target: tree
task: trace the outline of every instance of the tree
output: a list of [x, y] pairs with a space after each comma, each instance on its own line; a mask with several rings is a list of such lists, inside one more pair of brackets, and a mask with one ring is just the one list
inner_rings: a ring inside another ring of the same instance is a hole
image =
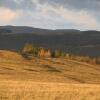
[[61, 52], [58, 50], [56, 50], [52, 52], [51, 57], [53, 57], [57, 58], [61, 56]]
[[39, 48], [38, 55], [40, 57], [44, 57], [45, 55], [45, 49], [43, 48]]
[[60, 57], [65, 57], [66, 55], [66, 53], [62, 51], [60, 51]]
[[33, 53], [33, 51], [34, 49], [32, 44], [28, 43], [26, 44], [25, 44], [21, 51], [22, 54], [29, 54]]
[[27, 42], [21, 50], [21, 53], [23, 57], [27, 59], [31, 59], [32, 54], [33, 50], [34, 49], [32, 44], [28, 43]]

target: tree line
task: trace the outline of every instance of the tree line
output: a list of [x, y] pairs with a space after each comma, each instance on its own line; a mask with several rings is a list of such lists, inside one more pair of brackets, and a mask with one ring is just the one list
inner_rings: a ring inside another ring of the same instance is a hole
[[26, 43], [22, 49], [21, 48], [21, 53], [24, 57], [28, 58], [35, 57], [56, 57], [54, 58], [61, 57], [65, 57], [66, 56], [66, 52], [65, 54], [64, 52], [60, 50], [56, 50], [52, 51], [48, 49], [42, 48], [44, 47], [39, 47], [33, 44], [29, 43], [27, 43], [27, 45]]
[[93, 64], [100, 64], [100, 57], [97, 57], [93, 58], [95, 57], [84, 56], [80, 56], [67, 53], [64, 52], [60, 50], [52, 50], [41, 47], [35, 45], [30, 43], [26, 43], [23, 47], [24, 48], [21, 48], [20, 52], [23, 56], [24, 58], [31, 59], [34, 57], [44, 57], [59, 58], [64, 58], [72, 60], [77, 60], [78, 61], [85, 62]]

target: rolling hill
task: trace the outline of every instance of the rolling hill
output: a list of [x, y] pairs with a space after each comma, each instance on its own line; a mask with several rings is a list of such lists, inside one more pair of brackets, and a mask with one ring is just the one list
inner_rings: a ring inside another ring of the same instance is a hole
[[49, 100], [99, 100], [100, 98], [100, 65], [93, 65], [85, 63], [67, 59], [61, 58], [45, 58], [33, 57], [33, 59], [31, 60], [27, 60], [24, 58], [18, 53], [10, 51], [4, 50], [0, 50], [0, 99], [3, 100]]
[[80, 55], [85, 55], [92, 56], [97, 57], [95, 56], [100, 56], [100, 32], [98, 31], [82, 31], [71, 29], [55, 30], [51, 30], [35, 28], [23, 26], [0, 26], [0, 49], [4, 49], [9, 50], [18, 51], [22, 48], [25, 43], [33, 43], [40, 46], [51, 49], [57, 49], [62, 50], [68, 53]]
[[41, 58], [35, 57], [31, 60], [27, 60], [25, 59], [19, 54], [15, 52], [7, 51], [2, 51], [1, 49], [0, 54], [0, 80], [19, 80], [23, 81], [26, 80], [37, 82], [51, 82], [68, 83], [80, 83], [99, 84], [100, 82], [100, 66], [98, 65], [93, 65], [76, 61], [62, 58]]

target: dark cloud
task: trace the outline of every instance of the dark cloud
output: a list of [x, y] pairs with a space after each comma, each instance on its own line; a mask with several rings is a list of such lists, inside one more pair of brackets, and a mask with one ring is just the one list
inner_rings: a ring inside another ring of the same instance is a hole
[[89, 10], [100, 10], [100, 0], [40, 0], [40, 3], [48, 3], [54, 5], [60, 5], [71, 9], [80, 10], [84, 9]]
[[32, 10], [34, 10], [36, 8], [36, 4], [31, 1], [33, 0], [24, 0], [20, 2], [20, 7], [27, 10], [27, 9]]
[[[95, 12], [99, 10], [100, 10], [100, 0], [36, 0], [39, 1], [40, 4], [48, 4], [54, 6], [63, 6], [63, 7], [75, 10], [82, 10], [95, 11]], [[0, 0], [0, 6], [2, 7], [6, 7], [14, 10], [19, 9], [28, 10], [32, 10], [36, 8], [38, 6], [32, 1], [37, 1], [35, 0]]]
[[18, 6], [14, 0], [0, 0], [0, 7], [4, 7], [12, 9], [14, 9], [18, 8]]
[[[95, 10], [99, 9], [100, 11], [100, 0], [39, 0], [39, 3], [43, 4], [46, 3], [53, 5], [62, 5], [62, 6], [74, 9], [78, 9], [78, 10], [82, 9]], [[7, 7], [13, 9], [32, 9], [36, 7], [36, 5], [31, 1], [33, 0], [0, 0], [0, 6], [5, 7]]]
[[0, 0], [0, 6], [3, 7], [4, 7], [14, 10], [20, 9], [25, 10], [31, 10], [32, 8], [32, 10], [36, 8], [36, 5], [31, 1], [33, 0], [18, 0], [20, 1], [16, 0]]

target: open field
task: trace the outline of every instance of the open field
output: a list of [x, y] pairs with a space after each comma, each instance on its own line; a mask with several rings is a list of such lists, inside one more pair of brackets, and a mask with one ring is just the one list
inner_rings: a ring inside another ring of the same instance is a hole
[[57, 83], [44, 83], [40, 82], [26, 81], [15, 81], [7, 80], [9, 81], [4, 81], [0, 82], [0, 100], [100, 100], [100, 87], [99, 85], [79, 84], [73, 84]]
[[16, 53], [7, 51], [0, 51], [0, 100], [100, 100], [100, 66], [87, 64], [85, 63], [75, 61], [61, 58], [37, 58], [35, 57], [31, 60], [30, 61], [25, 59], [20, 55]]

